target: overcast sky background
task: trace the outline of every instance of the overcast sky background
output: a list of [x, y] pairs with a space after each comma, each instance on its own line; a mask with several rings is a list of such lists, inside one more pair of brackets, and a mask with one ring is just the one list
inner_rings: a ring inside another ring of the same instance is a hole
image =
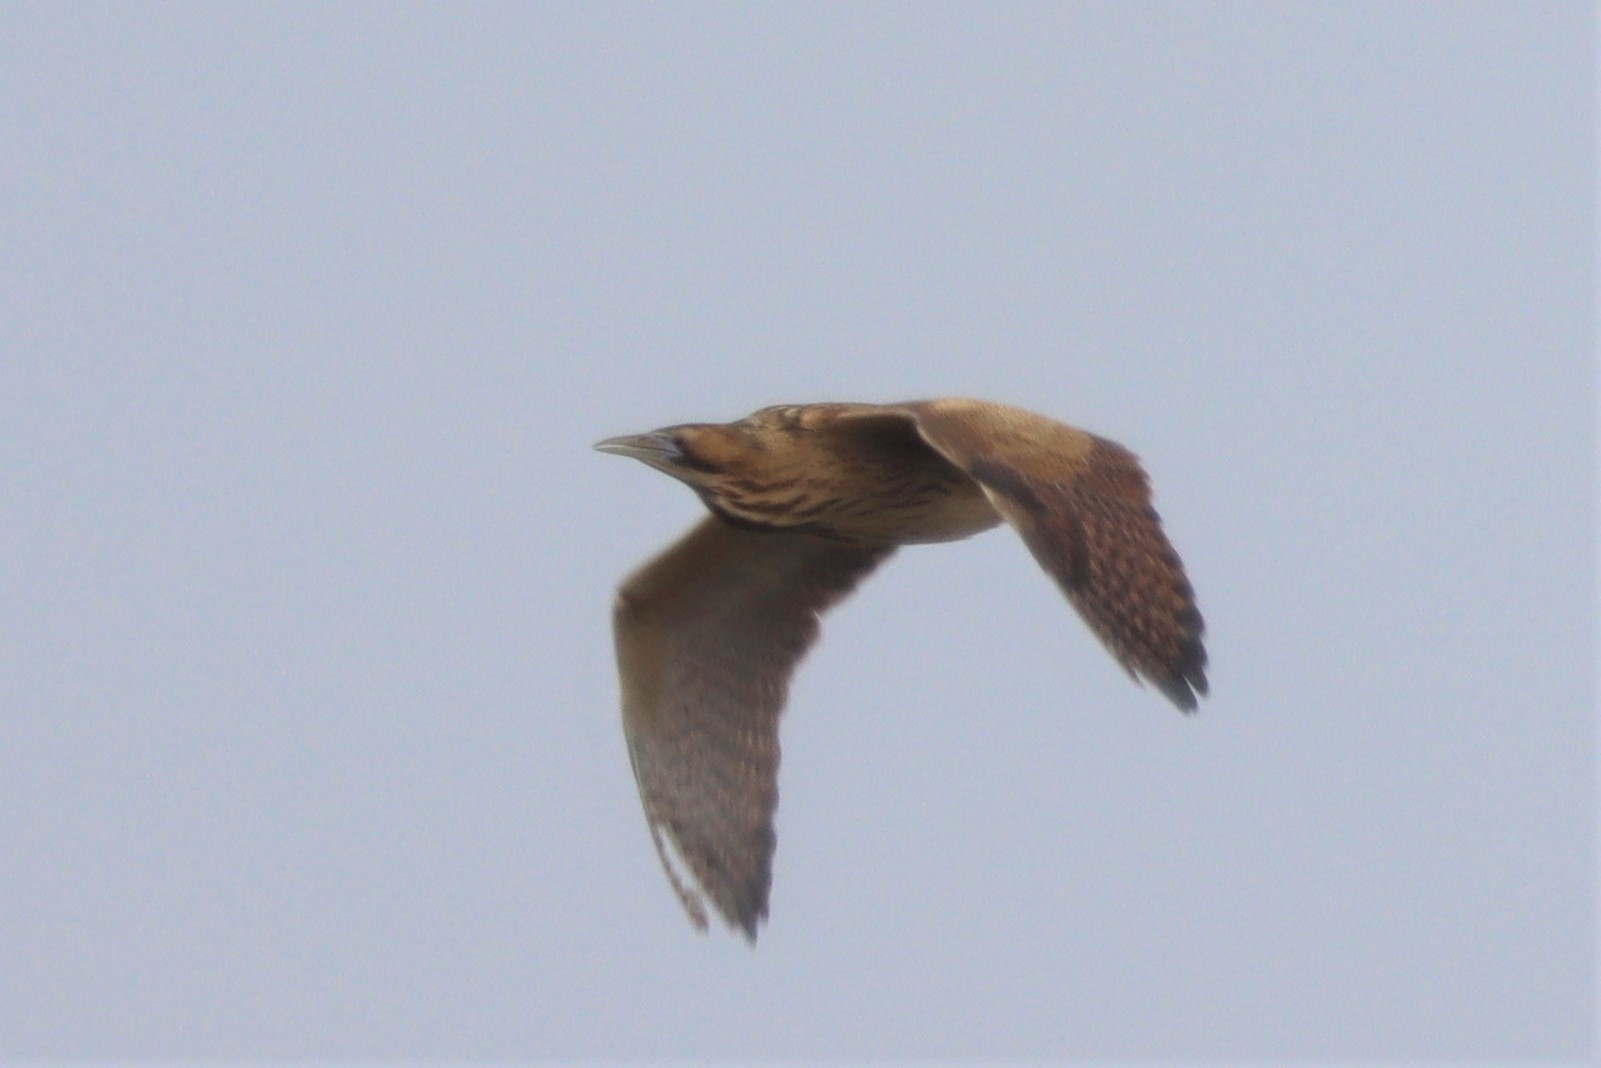
[[[0, 600], [0, 1056], [1384, 1058], [1583, 1058], [1595, 1043], [1594, 24], [1589, 4], [748, 5], [0, 5]], [[702, 514], [692, 493], [640, 465], [590, 451], [597, 438], [787, 402], [944, 396], [1011, 401], [1121, 440], [1143, 457], [1207, 618], [1213, 696], [1192, 720], [1122, 676], [1010, 532], [904, 552], [834, 614], [796, 682], [786, 720], [772, 920], [758, 943], [689, 928], [652, 855], [619, 728], [608, 614], [615, 582]]]

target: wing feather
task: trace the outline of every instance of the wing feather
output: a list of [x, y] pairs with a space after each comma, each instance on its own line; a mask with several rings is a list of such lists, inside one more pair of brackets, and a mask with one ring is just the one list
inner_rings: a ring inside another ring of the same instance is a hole
[[[777, 804], [778, 724], [793, 670], [818, 635], [820, 614], [851, 591], [892, 550], [806, 535], [739, 529], [711, 516], [625, 582], [619, 592], [614, 619], [626, 740], [652, 838], [668, 876], [693, 923], [705, 929], [704, 895], [724, 918], [754, 940], [758, 922], [766, 916]], [[687, 879], [676, 870], [674, 857], [687, 869]]]
[[1024, 410], [977, 401], [939, 400], [894, 406], [914, 419], [919, 432], [932, 448], [975, 479], [1100, 639], [1130, 674], [1150, 681], [1181, 709], [1191, 711], [1207, 691], [1204, 623], [1179, 556], [1166, 537], [1152, 502], [1148, 479], [1134, 454], [1116, 443]]

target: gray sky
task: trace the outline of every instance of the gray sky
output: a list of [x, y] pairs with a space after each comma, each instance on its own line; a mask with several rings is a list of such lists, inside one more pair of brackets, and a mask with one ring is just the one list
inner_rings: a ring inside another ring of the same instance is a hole
[[[1588, 4], [1356, 4], [179, 6], [10, 3], [0, 8], [0, 450], [5, 548], [0, 567], [0, 1055], [33, 1056], [848, 1057], [1581, 1058], [1595, 1041], [1594, 30]], [[791, 692], [771, 922], [757, 945], [688, 927], [652, 856], [620, 735], [608, 622], [614, 583], [700, 515], [694, 496], [654, 471], [589, 450], [599, 437], [796, 401], [954, 395], [1016, 402], [1118, 439], [1142, 454], [1208, 620], [1214, 695], [1191, 720], [1125, 679], [1008, 531], [903, 553], [832, 617]]]

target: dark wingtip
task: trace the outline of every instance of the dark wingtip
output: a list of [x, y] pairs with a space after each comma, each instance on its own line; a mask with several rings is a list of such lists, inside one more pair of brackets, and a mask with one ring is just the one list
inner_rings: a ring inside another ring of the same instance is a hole
[[742, 909], [735, 919], [736, 924], [749, 944], [754, 947], [757, 941], [759, 924], [765, 919], [765, 908], [756, 908], [754, 909]]
[[1202, 652], [1193, 662], [1166, 678], [1152, 680], [1163, 694], [1187, 715], [1193, 715], [1197, 710], [1199, 698], [1208, 695], [1209, 687], [1205, 672], [1205, 656]]
[[1182, 679], [1170, 679], [1158, 682], [1158, 687], [1165, 696], [1186, 715], [1194, 715], [1198, 706], [1197, 695], [1191, 688], [1189, 683]]
[[[767, 901], [770, 884], [770, 873], [765, 869], [741, 891], [733, 895], [733, 899], [724, 903], [721, 907], [724, 917], [731, 926], [739, 931], [753, 947], [756, 943], [759, 927], [767, 918]], [[768, 856], [772, 855], [770, 844], [767, 849]]]

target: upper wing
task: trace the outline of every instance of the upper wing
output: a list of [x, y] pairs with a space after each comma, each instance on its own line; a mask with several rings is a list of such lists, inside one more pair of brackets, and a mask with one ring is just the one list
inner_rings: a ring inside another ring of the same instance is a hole
[[952, 399], [893, 406], [915, 420], [919, 433], [933, 448], [976, 480], [1002, 516], [1016, 528], [1033, 554], [1058, 583], [1097, 636], [1129, 672], [1148, 679], [1180, 708], [1189, 711], [1207, 691], [1202, 619], [1180, 559], [1163, 532], [1145, 473], [1134, 455], [1117, 444], [1029, 412], [990, 403]]
[[[796, 534], [742, 530], [711, 516], [628, 579], [620, 589], [614, 615], [625, 734], [651, 834], [667, 874], [691, 919], [702, 929], [707, 925], [701, 894], [752, 939], [767, 910], [779, 755], [777, 725], [793, 669], [817, 635], [819, 614], [851, 591], [891, 550]], [[663, 843], [663, 834], [692, 877], [682, 880]]]

